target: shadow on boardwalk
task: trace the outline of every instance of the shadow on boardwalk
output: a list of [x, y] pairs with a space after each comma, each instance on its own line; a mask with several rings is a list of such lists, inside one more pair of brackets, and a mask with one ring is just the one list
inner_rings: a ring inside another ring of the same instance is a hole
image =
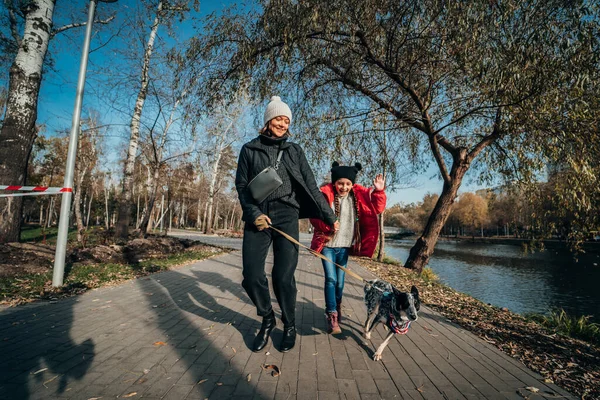
[[[539, 387], [540, 393], [529, 398], [573, 398], [519, 363], [424, 306], [408, 334], [391, 340], [380, 363], [369, 358], [386, 333], [381, 329], [376, 330], [371, 343], [364, 343], [360, 335], [366, 312], [362, 299], [362, 285], [348, 280], [345, 287], [343, 333], [334, 337], [323, 333], [325, 329], [322, 267], [318, 259], [302, 254], [296, 276], [298, 284], [297, 325], [300, 333], [296, 348], [284, 355], [277, 350], [281, 335], [281, 321], [265, 351], [253, 353], [249, 348], [260, 323], [255, 310], [241, 286], [241, 253], [234, 252], [180, 268], [60, 301], [0, 310], [1, 399], [80, 399], [121, 397], [152, 399], [291, 399], [295, 398], [376, 399], [445, 399], [498, 398], [523, 399], [517, 392], [527, 387]], [[265, 363], [278, 365], [283, 373], [275, 378], [261, 368]], [[353, 263], [358, 273], [368, 279], [373, 276]], [[275, 311], [280, 312], [273, 299]]]
[[79, 343], [70, 336], [73, 323], [73, 313], [74, 299], [67, 299], [60, 302], [60, 305], [44, 304], [7, 309], [0, 314], [0, 352], [1, 356], [0, 367], [0, 399], [28, 399], [30, 394], [41, 390], [53, 392], [58, 395], [63, 395], [69, 384], [83, 378], [94, 361], [95, 351], [94, 341], [90, 336]]

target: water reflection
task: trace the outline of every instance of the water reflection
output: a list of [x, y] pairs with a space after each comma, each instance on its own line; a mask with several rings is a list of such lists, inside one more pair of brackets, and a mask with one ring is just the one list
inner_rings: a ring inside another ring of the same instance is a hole
[[[437, 244], [429, 265], [444, 283], [458, 291], [466, 293], [485, 302], [501, 307], [506, 307], [512, 311], [523, 314], [528, 312], [547, 313], [552, 309], [561, 308], [574, 315], [592, 315], [596, 321], [600, 320], [600, 292], [597, 287], [600, 282], [600, 254], [582, 254], [576, 262], [566, 250], [548, 250], [531, 254], [524, 254], [519, 246], [449, 241], [442, 241]], [[414, 242], [407, 240], [387, 240], [386, 245], [386, 252], [389, 256], [405, 261]]]

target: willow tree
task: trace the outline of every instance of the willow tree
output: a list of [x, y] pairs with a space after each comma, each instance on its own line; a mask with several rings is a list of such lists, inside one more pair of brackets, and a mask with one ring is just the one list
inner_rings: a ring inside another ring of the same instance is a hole
[[405, 139], [405, 151], [396, 155], [418, 164], [435, 163], [443, 183], [439, 198], [422, 233], [411, 250], [406, 266], [420, 271], [427, 263], [454, 202], [466, 172], [471, 168], [479, 169], [482, 179], [491, 179], [496, 171], [508, 179], [532, 180], [554, 153], [546, 150], [555, 134], [575, 135], [567, 123], [548, 131], [544, 121], [571, 116], [563, 111], [569, 105], [583, 102], [585, 93], [596, 93], [598, 61], [598, 5], [585, 1], [500, 1], [453, 2], [430, 0], [389, 1], [384, 0], [302, 0], [263, 1], [256, 15], [229, 14], [214, 18], [204, 25], [212, 28], [211, 34], [194, 43], [198, 55], [227, 57], [227, 69], [214, 84], [220, 89], [239, 78], [251, 74], [258, 94], [265, 97], [276, 88], [292, 90], [305, 106], [300, 125], [322, 121], [317, 128], [304, 131], [312, 137], [336, 135], [338, 124], [329, 124], [329, 116], [344, 114], [349, 121], [365, 111], [387, 118], [386, 132]]

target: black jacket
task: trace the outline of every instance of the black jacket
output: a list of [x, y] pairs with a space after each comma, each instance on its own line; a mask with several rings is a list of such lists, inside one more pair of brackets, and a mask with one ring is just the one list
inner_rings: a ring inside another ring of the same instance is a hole
[[[285, 141], [281, 146], [282, 155], [281, 162], [295, 182], [296, 199], [300, 205], [300, 218], [318, 218], [332, 226], [337, 217], [325, 200], [316, 183], [314, 176], [302, 149], [298, 144]], [[246, 189], [247, 184], [260, 172], [271, 164], [268, 154], [259, 144], [260, 140], [260, 135], [244, 145], [241, 150], [239, 156], [235, 183], [243, 213], [242, 219], [247, 222], [253, 223], [258, 216], [265, 213], [266, 202], [257, 204]]]

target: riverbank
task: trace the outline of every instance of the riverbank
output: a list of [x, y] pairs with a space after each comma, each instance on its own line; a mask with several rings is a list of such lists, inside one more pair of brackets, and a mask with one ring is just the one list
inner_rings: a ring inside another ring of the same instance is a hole
[[[545, 249], [560, 249], [569, 250], [569, 244], [561, 240], [551, 240], [533, 241], [530, 239], [510, 237], [500, 237], [456, 236], [440, 236], [438, 241], [443, 242], [464, 242], [486, 244], [498, 244], [516, 246], [523, 248], [539, 248], [541, 244]], [[600, 241], [589, 241], [581, 244], [581, 248], [586, 252], [593, 253], [600, 253]], [[401, 234], [386, 234], [386, 239], [399, 240], [417, 240], [418, 236]]]
[[380, 277], [389, 281], [399, 288], [405, 290], [413, 284], [419, 288], [422, 301], [429, 307], [439, 312], [449, 320], [472, 332], [540, 374], [549, 382], [553, 382], [584, 399], [600, 399], [600, 388], [597, 383], [600, 382], [600, 347], [584, 341], [566, 337], [510, 311], [488, 305], [476, 299], [427, 278], [429, 274], [418, 275], [398, 264], [382, 263], [363, 258], [355, 258], [354, 260]]

